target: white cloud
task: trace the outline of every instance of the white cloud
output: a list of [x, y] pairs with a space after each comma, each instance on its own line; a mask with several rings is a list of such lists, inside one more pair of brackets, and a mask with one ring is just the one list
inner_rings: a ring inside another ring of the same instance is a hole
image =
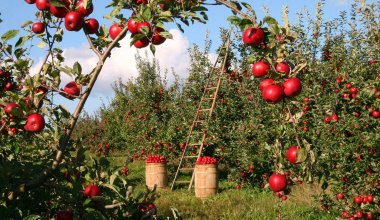
[[[110, 58], [108, 58], [101, 72], [86, 106], [87, 111], [91, 112], [100, 106], [99, 98], [106, 102], [113, 93], [111, 85], [120, 78], [124, 81], [132, 78], [136, 78], [138, 74], [135, 57], [137, 53], [144, 57], [146, 53], [149, 59], [154, 58], [148, 47], [143, 49], [136, 49], [134, 46], [130, 47], [130, 35], [128, 34], [120, 43], [121, 47], [113, 50]], [[168, 40], [163, 44], [156, 47], [156, 54], [155, 56], [159, 63], [162, 75], [167, 68], [170, 71], [167, 77], [168, 83], [173, 82], [174, 78], [171, 74], [172, 69], [182, 78], [186, 78], [188, 75], [188, 70], [190, 59], [187, 49], [189, 48], [189, 41], [180, 31], [173, 29], [169, 31], [173, 36], [173, 40]], [[96, 55], [92, 52], [87, 44], [83, 44], [80, 48], [68, 48], [64, 49], [63, 55], [65, 59], [64, 65], [71, 66], [77, 61], [81, 64], [83, 73], [89, 73], [96, 65], [98, 59]], [[63, 73], [62, 77], [61, 88], [68, 82], [73, 80]], [[38, 70], [42, 62], [41, 58], [38, 63], [31, 68], [31, 73], [35, 74]], [[67, 106], [71, 111], [75, 107], [76, 102], [68, 101]]]
[[[113, 50], [110, 58], [106, 62], [94, 87], [94, 95], [109, 95], [112, 93], [111, 84], [120, 78], [124, 81], [138, 76], [136, 65], [135, 55], [138, 53], [144, 57], [146, 53], [151, 60], [153, 56], [148, 47], [143, 49], [136, 49], [134, 46], [130, 47], [130, 35], [127, 35], [120, 43], [121, 47]], [[172, 30], [168, 31], [173, 35], [173, 40], [168, 40], [163, 44], [156, 47], [156, 54], [155, 56], [159, 63], [163, 75], [165, 69], [168, 69], [170, 74], [172, 67], [177, 74], [186, 78], [188, 73], [187, 68], [189, 65], [189, 58], [187, 50], [189, 43], [186, 37], [179, 30]], [[95, 67], [97, 60], [97, 56], [90, 50], [88, 46], [83, 45], [81, 48], [69, 48], [64, 50], [65, 64], [71, 66], [77, 61], [80, 63], [85, 73], [91, 71], [91, 68]], [[168, 78], [169, 82], [173, 81], [173, 76], [169, 75]]]

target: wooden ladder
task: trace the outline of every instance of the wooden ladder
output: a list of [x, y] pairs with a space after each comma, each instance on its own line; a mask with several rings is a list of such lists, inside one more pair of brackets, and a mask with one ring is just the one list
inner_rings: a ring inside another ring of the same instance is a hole
[[[222, 48], [219, 53], [215, 63], [211, 71], [208, 76], [207, 82], [204, 88], [203, 94], [199, 104], [193, 121], [190, 127], [189, 133], [186, 140], [186, 144], [183, 150], [182, 155], [171, 186], [171, 191], [176, 184], [189, 184], [188, 190], [190, 191], [192, 187], [194, 180], [195, 175], [194, 172], [194, 167], [197, 159], [202, 155], [202, 151], [205, 144], [205, 140], [207, 135], [207, 130], [205, 129], [210, 118], [211, 118], [216, 102], [224, 71], [231, 42], [230, 39], [230, 31], [227, 36], [227, 42], [225, 40]], [[190, 181], [178, 181], [179, 173], [191, 172], [192, 176]], [[221, 60], [221, 51], [225, 52], [221, 69], [216, 67], [220, 58]], [[191, 154], [189, 148], [197, 148], [198, 151], [196, 156]]]

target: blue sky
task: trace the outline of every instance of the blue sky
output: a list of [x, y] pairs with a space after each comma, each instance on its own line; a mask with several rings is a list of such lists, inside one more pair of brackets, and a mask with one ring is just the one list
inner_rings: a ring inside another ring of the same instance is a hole
[[[186, 28], [184, 35], [175, 29], [175, 25], [168, 25], [166, 28], [174, 35], [175, 39], [166, 42], [157, 48], [157, 52], [156, 56], [163, 67], [169, 69], [174, 68], [176, 72], [182, 77], [186, 77], [186, 70], [189, 60], [186, 49], [194, 43], [198, 44], [202, 46], [205, 38], [206, 32], [209, 31], [211, 40], [213, 40], [213, 49], [219, 45], [219, 27], [223, 27], [228, 28], [229, 24], [226, 19], [232, 13], [223, 6], [213, 6], [208, 9], [209, 20], [207, 24], [196, 24]], [[95, 111], [104, 101], [106, 104], [108, 99], [112, 98], [112, 91], [110, 84], [118, 78], [126, 80], [136, 76], [137, 72], [134, 61], [134, 56], [137, 51], [133, 48], [129, 48], [129, 38], [128, 37], [122, 41], [122, 48], [118, 49], [107, 63], [95, 87], [94, 93], [85, 106], [85, 110], [89, 112]], [[22, 0], [2, 0], [0, 11], [0, 17], [3, 21], [0, 25], [0, 35], [10, 29], [16, 29], [26, 20], [34, 21], [36, 9], [35, 5], [28, 5]], [[96, 58], [89, 49], [84, 36], [82, 32], [66, 32], [64, 40], [61, 45], [64, 50], [67, 57], [66, 63], [71, 66], [74, 61], [79, 61], [82, 65], [85, 71], [89, 70], [91, 66], [95, 64]], [[309, 9], [310, 14], [315, 15], [315, 6], [318, 1], [314, 0], [285, 0], [281, 1], [277, 0], [271, 1], [255, 0], [246, 2], [251, 3], [253, 7], [257, 12], [259, 21], [263, 16], [263, 6], [269, 7], [270, 15], [281, 20], [281, 14], [282, 6], [287, 5], [289, 8], [289, 14], [291, 23], [295, 21], [296, 13], [304, 9], [305, 7]], [[354, 1], [344, 0], [326, 0], [325, 11], [325, 19], [331, 19], [337, 17], [342, 10], [348, 10]], [[109, 26], [111, 23], [102, 16], [108, 13], [110, 9], [105, 9], [104, 5], [109, 4], [110, 0], [93, 0], [95, 11], [90, 16], [98, 19], [100, 23]], [[35, 48], [31, 56], [37, 61], [34, 69], [37, 69], [38, 63], [47, 50]], [[76, 102], [58, 98], [57, 101], [62, 102], [72, 111]], [[66, 77], [66, 81], [72, 80]], [[210, 58], [214, 55], [210, 53]]]

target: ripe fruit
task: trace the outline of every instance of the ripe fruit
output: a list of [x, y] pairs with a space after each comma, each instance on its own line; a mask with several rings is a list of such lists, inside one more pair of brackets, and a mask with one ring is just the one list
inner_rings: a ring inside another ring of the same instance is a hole
[[284, 195], [280, 198], [284, 201], [288, 200], [287, 199], [287, 196], [285, 195]]
[[67, 210], [62, 210], [58, 211], [56, 216], [56, 220], [71, 220], [75, 219], [73, 217], [73, 213], [71, 209], [65, 209]]
[[329, 115], [325, 116], [324, 120], [325, 124], [329, 124], [331, 121], [331, 116], [327, 116]]
[[376, 110], [372, 112], [372, 117], [377, 118], [379, 118], [380, 116], [380, 111], [378, 110]]
[[343, 219], [344, 218], [348, 218], [349, 214], [347, 211], [344, 211], [342, 214]]
[[118, 24], [115, 24], [111, 25], [111, 26], [109, 30], [109, 34], [110, 38], [114, 40], [120, 33], [122, 30], [122, 29]]
[[263, 91], [263, 90], [266, 86], [274, 84], [276, 82], [271, 78], [266, 78], [268, 79], [264, 79], [261, 81], [259, 86], [261, 91]]
[[373, 195], [367, 195], [367, 197], [366, 198], [368, 203], [373, 203], [374, 202], [374, 198]]
[[39, 132], [43, 130], [45, 126], [45, 121], [42, 115], [38, 113], [31, 113], [27, 118], [26, 124], [24, 126], [24, 130], [30, 132]]
[[65, 7], [57, 7], [53, 5], [50, 5], [50, 9], [51, 15], [52, 13], [55, 17], [60, 18], [64, 18], [69, 11], [68, 9], [70, 6], [70, 2], [67, 0], [61, 0], [59, 1], [65, 5]]
[[83, 18], [81, 14], [75, 11], [70, 11], [72, 12], [67, 13], [64, 20], [65, 26], [65, 28], [69, 31], [78, 31], [82, 28], [84, 21], [83, 23]]
[[91, 198], [95, 196], [99, 196], [101, 195], [101, 191], [99, 187], [100, 186], [94, 185], [90, 185], [86, 187], [84, 191], [84, 196], [88, 198]]
[[87, 5], [84, 5], [85, 1], [86, 0], [81, 0], [79, 1], [78, 1], [76, 5], [77, 9], [76, 11], [82, 15], [84, 17], [88, 16], [89, 15], [93, 12], [93, 6], [92, 1], [87, 1]]
[[276, 71], [277, 71], [283, 74], [288, 75], [290, 71], [290, 66], [285, 62], [282, 62], [278, 63], [275, 67]]
[[45, 10], [49, 10], [50, 8], [50, 4], [49, 0], [37, 0], [35, 1], [37, 9], [42, 10], [40, 11]]
[[283, 191], [286, 187], [287, 184], [286, 177], [283, 175], [275, 173], [276, 174], [271, 175], [271, 177], [269, 179], [269, 185], [272, 190], [276, 192], [281, 191]]
[[10, 117], [17, 116], [21, 116], [22, 112], [17, 103], [8, 103], [4, 108], [5, 113]]
[[338, 193], [337, 196], [338, 199], [340, 200], [344, 199], [344, 194], [342, 193]]
[[210, 164], [217, 164], [217, 159], [213, 157], [207, 156], [201, 156], [203, 157], [199, 157], [196, 162], [197, 165]]
[[35, 0], [24, 0], [24, 1], [29, 4], [33, 4], [37, 1]]
[[270, 70], [270, 66], [267, 62], [263, 61], [257, 61], [259, 62], [255, 62], [252, 66], [252, 72], [255, 77], [262, 77], [268, 74], [269, 70]]
[[283, 92], [282, 87], [278, 85], [273, 84], [265, 87], [264, 88], [262, 92], [262, 96], [264, 100], [271, 103], [275, 103], [280, 102], [283, 96]]
[[160, 35], [160, 33], [165, 31], [164, 29], [160, 27], [156, 27], [154, 30], [152, 40], [151, 39], [153, 45], [159, 45], [165, 42], [166, 40], [166, 38]]
[[331, 117], [331, 121], [339, 121], [339, 116], [337, 114], [333, 114]]
[[44, 33], [45, 29], [45, 26], [43, 22], [36, 22], [32, 24], [32, 30], [35, 34], [39, 34]]
[[137, 24], [137, 29], [138, 33], [144, 33], [143, 30], [147, 30], [148, 32], [145, 34], [148, 36], [150, 36], [151, 32], [151, 24], [148, 22], [144, 21]]
[[94, 18], [90, 18], [86, 20], [84, 24], [85, 30], [86, 30], [88, 34], [96, 34], [98, 32], [99, 26], [99, 22]]
[[293, 77], [286, 80], [284, 81], [282, 85], [284, 89], [284, 94], [289, 97], [295, 96], [299, 94], [300, 93], [302, 88], [301, 83], [301, 82], [297, 77]]
[[286, 157], [288, 161], [295, 164], [296, 162], [297, 164], [297, 152], [298, 146], [293, 146], [289, 148], [286, 154]]
[[360, 196], [358, 196], [354, 198], [354, 202], [357, 204], [361, 204], [363, 200]]
[[146, 160], [146, 163], [165, 163], [167, 162], [165, 156], [159, 155], [149, 155]]
[[243, 34], [242, 38], [245, 45], [257, 46], [261, 44], [263, 42], [264, 38], [264, 34], [263, 30], [259, 28], [255, 28], [251, 27], [252, 28], [247, 28], [243, 33]]
[[137, 23], [134, 19], [130, 18], [127, 23], [128, 30], [129, 30], [131, 34], [135, 34], [138, 33], [138, 28], [137, 30], [138, 21]]
[[74, 81], [72, 81], [67, 84], [66, 85], [64, 88], [64, 92], [69, 95], [69, 98], [76, 98], [72, 96], [79, 96], [80, 92], [80, 88], [79, 85]]
[[149, 45], [149, 39], [145, 37], [144, 38], [137, 40], [134, 44], [135, 47], [138, 48], [143, 48]]

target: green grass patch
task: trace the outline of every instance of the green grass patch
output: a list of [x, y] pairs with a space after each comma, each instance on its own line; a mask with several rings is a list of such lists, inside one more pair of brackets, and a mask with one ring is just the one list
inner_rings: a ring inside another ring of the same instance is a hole
[[[174, 219], [171, 208], [174, 207], [179, 211], [183, 219], [205, 220], [206, 219], [258, 219], [263, 220], [268, 219], [272, 220], [277, 218], [280, 208], [282, 219], [312, 220], [317, 219], [322, 220], [335, 219], [335, 216], [321, 211], [318, 204], [313, 200], [312, 196], [320, 192], [320, 187], [306, 184], [292, 186], [292, 191], [288, 196], [288, 200], [282, 202], [270, 192], [272, 191], [252, 188], [245, 188], [238, 190], [233, 187], [236, 184], [221, 180], [219, 186], [219, 193], [203, 201], [195, 197], [194, 189], [188, 193], [187, 187], [180, 188], [170, 192], [169, 187], [158, 192], [159, 196], [155, 203], [158, 211], [158, 219]], [[129, 183], [135, 186], [137, 191], [143, 191], [145, 188], [145, 161], [136, 161], [127, 165], [130, 171], [128, 177]], [[169, 185], [171, 179], [169, 177]]]

